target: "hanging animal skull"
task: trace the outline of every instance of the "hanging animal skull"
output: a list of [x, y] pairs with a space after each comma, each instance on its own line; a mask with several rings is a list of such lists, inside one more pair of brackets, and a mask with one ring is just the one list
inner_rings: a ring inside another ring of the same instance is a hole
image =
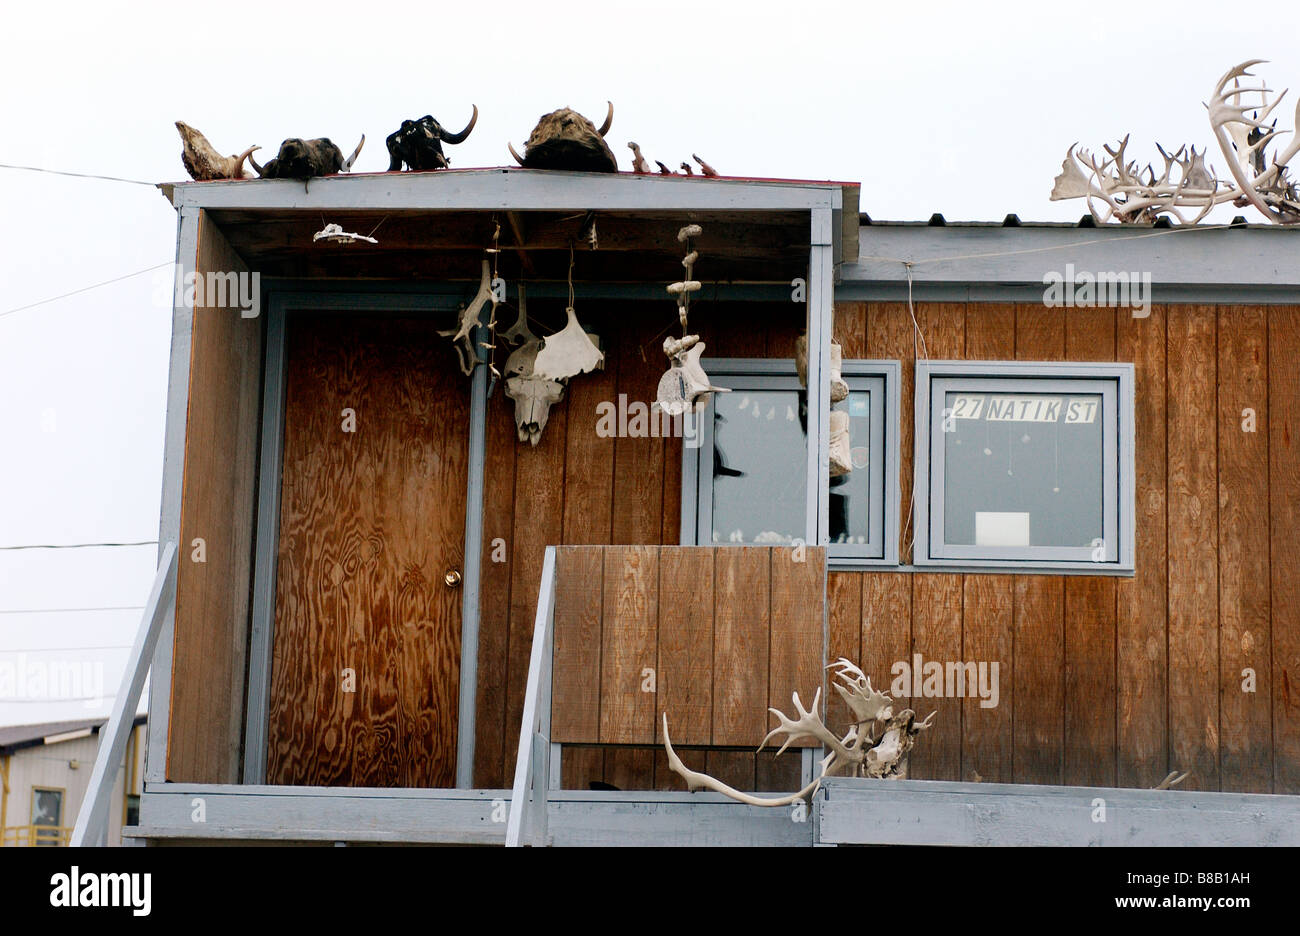
[[566, 309], [567, 321], [563, 329], [545, 339], [536, 357], [533, 373], [537, 376], [555, 381], [566, 381], [575, 376], [595, 370], [603, 364], [604, 355], [578, 321], [574, 309], [570, 306]]
[[540, 339], [533, 338], [514, 351], [507, 360], [505, 367], [506, 383], [506, 395], [515, 401], [515, 418], [519, 440], [537, 445], [548, 419], [550, 407], [563, 399], [564, 385], [559, 381], [540, 376], [535, 373], [535, 363], [543, 344]]
[[699, 361], [706, 346], [699, 339], [699, 335], [688, 335], [679, 340], [668, 337], [664, 343], [664, 350], [671, 363], [670, 369], [662, 376], [658, 386], [656, 405], [670, 416], [679, 416], [689, 411], [700, 412], [704, 409], [712, 392], [730, 392], [730, 389], [712, 386]]

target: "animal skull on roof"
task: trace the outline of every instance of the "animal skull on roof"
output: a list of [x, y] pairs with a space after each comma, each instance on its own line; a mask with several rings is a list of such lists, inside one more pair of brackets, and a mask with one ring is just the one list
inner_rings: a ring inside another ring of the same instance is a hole
[[175, 125], [183, 141], [182, 161], [191, 178], [201, 181], [248, 178], [243, 166], [245, 159], [251, 159], [251, 154], [261, 147], [250, 147], [241, 153], [227, 157], [220, 155], [201, 132], [181, 121], [176, 121]]
[[260, 166], [250, 154], [249, 161], [262, 179], [293, 179], [306, 181], [311, 178], [350, 171], [366, 140], [363, 134], [359, 143], [351, 156], [345, 160], [340, 149], [328, 137], [306, 140], [299, 138], [290, 138], [283, 141], [275, 158], [269, 160], [265, 166]]
[[617, 172], [617, 161], [604, 139], [612, 124], [613, 114], [613, 102], [608, 102], [607, 118], [599, 128], [582, 115], [568, 108], [563, 108], [542, 116], [525, 144], [524, 156], [520, 156], [510, 143], [510, 153], [523, 168], [602, 172]]
[[473, 115], [463, 130], [458, 133], [450, 133], [429, 114], [415, 121], [404, 120], [399, 129], [387, 137], [386, 144], [390, 157], [389, 171], [399, 171], [405, 165], [408, 169], [417, 171], [441, 169], [450, 167], [450, 160], [442, 151], [442, 143], [459, 144], [468, 138], [476, 123], [478, 115], [477, 107], [473, 105]]

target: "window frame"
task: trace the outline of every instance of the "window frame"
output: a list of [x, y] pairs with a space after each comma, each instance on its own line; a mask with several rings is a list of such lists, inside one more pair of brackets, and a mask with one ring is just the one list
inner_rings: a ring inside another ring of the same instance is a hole
[[[991, 571], [1006, 570], [1127, 575], [1134, 573], [1136, 463], [1134, 429], [1134, 365], [1130, 363], [1076, 363], [1017, 361], [918, 361], [916, 365], [914, 460], [915, 540], [912, 563], [918, 567], [947, 567]], [[942, 393], [971, 389], [985, 393], [1034, 393], [1051, 392], [1100, 394], [1102, 398], [1103, 532], [1107, 558], [1098, 562], [1086, 556], [1087, 547], [992, 547], [945, 543], [944, 528]]]
[[[873, 523], [867, 544], [830, 543], [828, 530], [819, 531], [820, 545], [827, 547], [827, 560], [838, 568], [898, 566], [901, 500], [899, 483], [901, 435], [900, 395], [901, 363], [895, 360], [843, 360], [840, 372], [852, 391], [861, 392], [863, 382], [873, 381], [871, 423], [871, 516], [880, 518], [879, 523]], [[713, 442], [713, 415], [716, 403], [716, 394], [698, 417], [699, 446], [683, 445], [682, 491], [680, 544], [685, 545], [716, 546], [745, 545], [701, 539], [703, 531], [712, 530], [712, 496], [702, 488], [702, 480], [712, 476]], [[770, 358], [705, 358], [700, 363], [715, 385], [741, 390], [800, 389], [794, 360]], [[821, 466], [818, 496], [822, 501], [830, 495], [828, 465]]]

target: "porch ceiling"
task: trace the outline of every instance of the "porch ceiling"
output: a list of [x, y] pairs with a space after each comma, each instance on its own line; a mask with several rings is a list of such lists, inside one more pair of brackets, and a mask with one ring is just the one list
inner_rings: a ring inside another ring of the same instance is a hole
[[[682, 278], [681, 256], [685, 250], [675, 235], [688, 221], [703, 225], [698, 275], [709, 282], [783, 282], [806, 274], [811, 230], [807, 211], [693, 211], [659, 212], [594, 211], [595, 245], [587, 238], [588, 211], [512, 211], [213, 209], [209, 214], [248, 266], [269, 276], [302, 278], [410, 280], [477, 279], [496, 224], [500, 224], [500, 274], [511, 279], [565, 281], [572, 247], [575, 252], [575, 278], [588, 282], [669, 282]], [[376, 246], [361, 241], [345, 246], [313, 242], [313, 235], [327, 223], [337, 223], [346, 231], [376, 237]]]

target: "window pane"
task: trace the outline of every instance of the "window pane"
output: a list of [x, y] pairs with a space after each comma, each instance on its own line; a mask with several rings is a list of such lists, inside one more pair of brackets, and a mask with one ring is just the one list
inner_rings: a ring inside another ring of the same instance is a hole
[[851, 473], [829, 478], [829, 505], [830, 543], [866, 544], [869, 540], [871, 495], [870, 484], [871, 408], [870, 392], [854, 390], [847, 399], [834, 406], [834, 410], [846, 410], [850, 416], [849, 440]]
[[737, 390], [731, 393], [715, 394], [712, 541], [716, 543], [784, 544], [805, 536], [806, 481], [806, 438], [798, 390]]
[[1102, 395], [1096, 394], [966, 392], [945, 392], [943, 433], [944, 445], [944, 533], [947, 544], [1010, 547], [1022, 546], [1087, 547], [1103, 537], [1103, 458]]

